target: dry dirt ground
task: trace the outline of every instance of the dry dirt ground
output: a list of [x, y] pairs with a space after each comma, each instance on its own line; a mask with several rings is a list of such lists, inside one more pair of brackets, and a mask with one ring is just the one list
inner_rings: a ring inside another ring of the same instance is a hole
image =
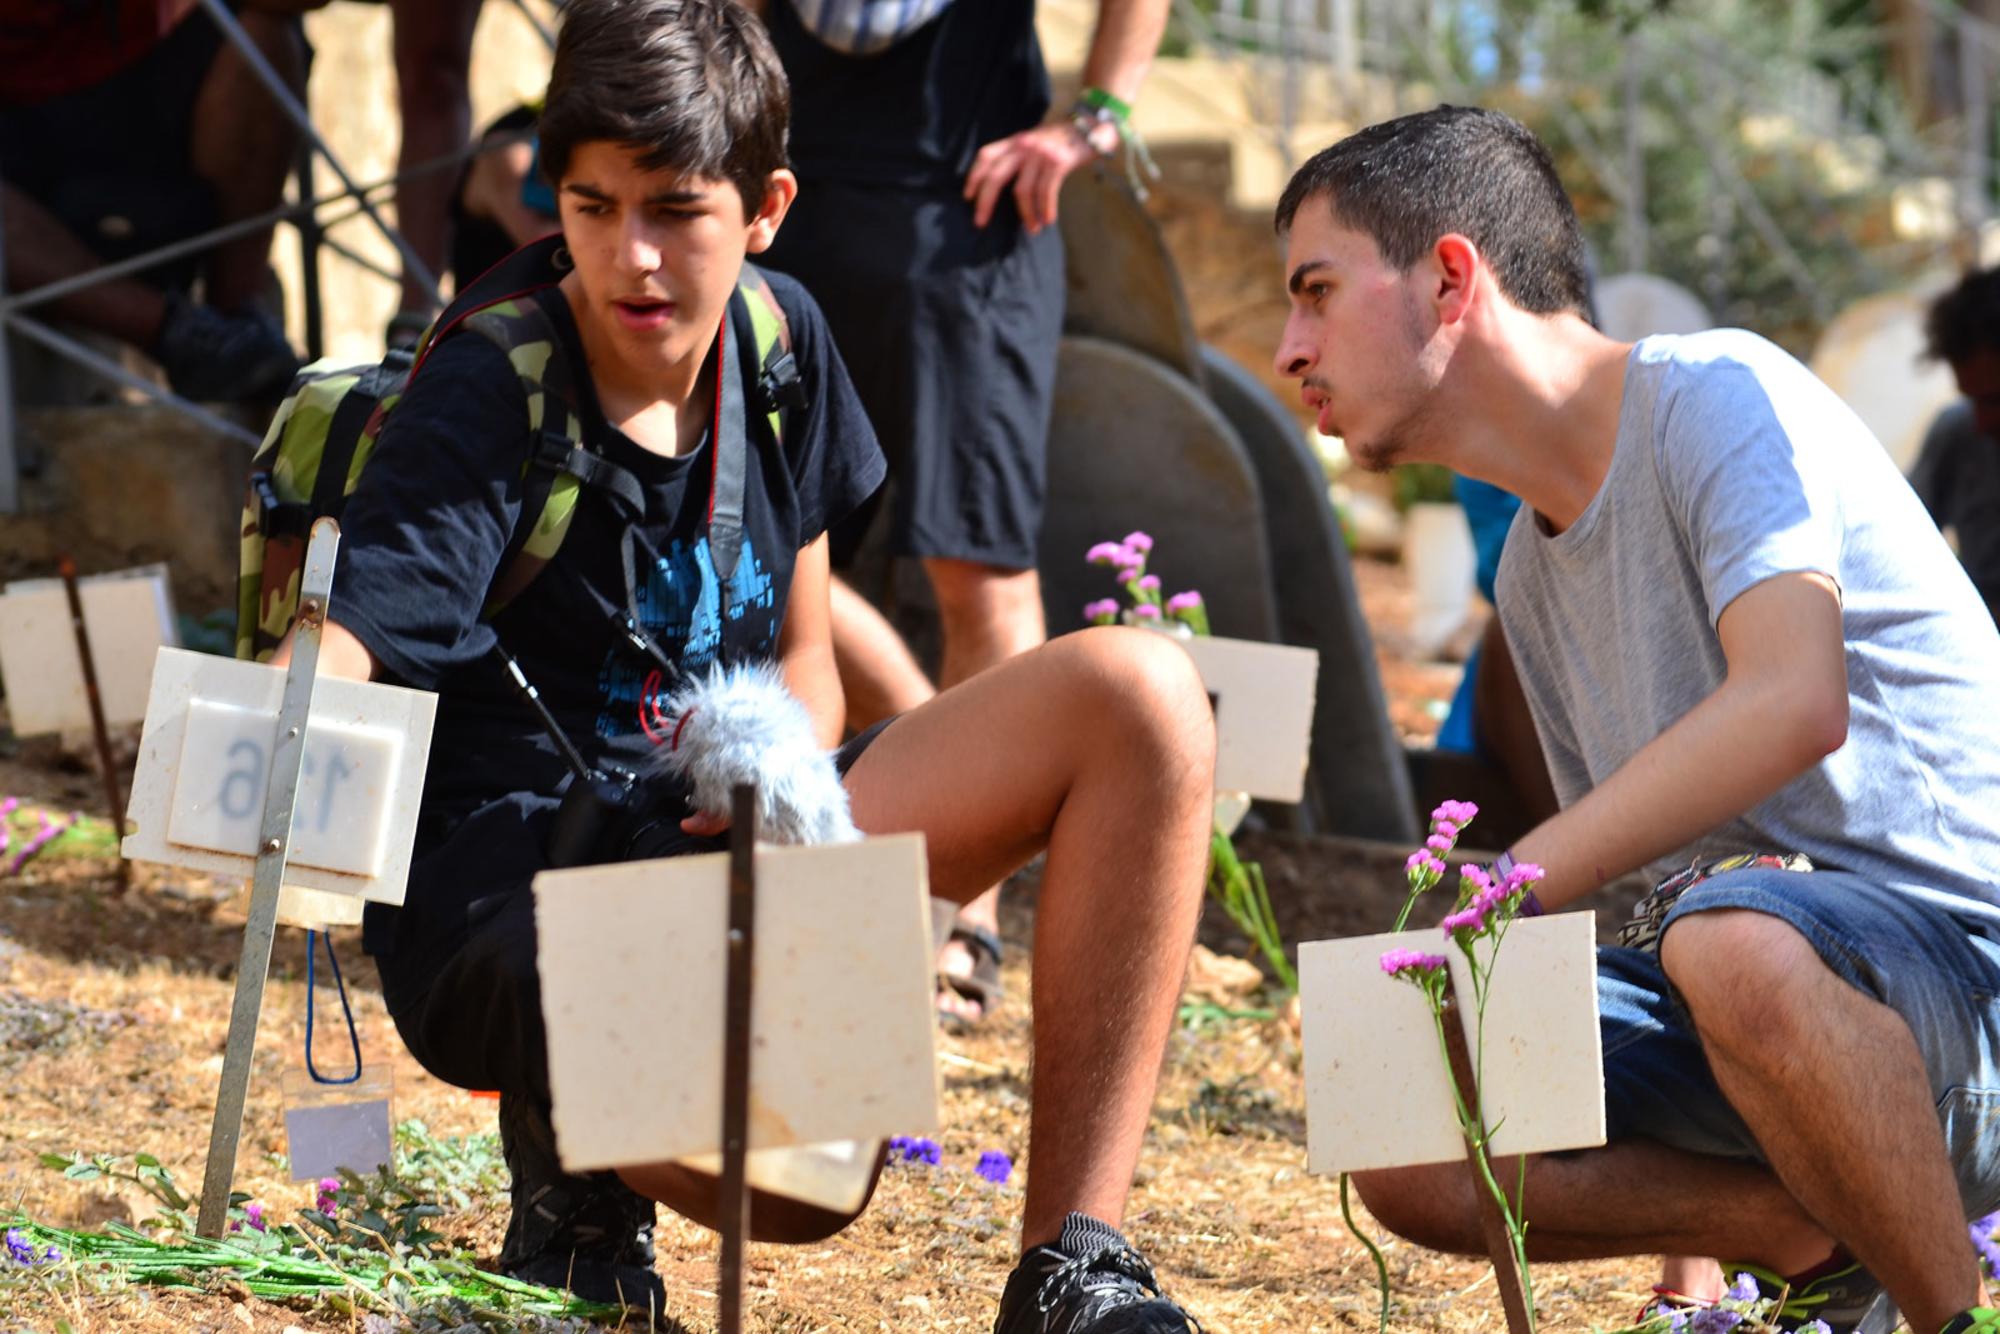
[[[199, 1182], [225, 1035], [242, 918], [228, 904], [233, 887], [165, 868], [136, 867], [133, 893], [114, 898], [109, 862], [49, 859], [0, 884], [0, 1003], [67, 1004], [79, 1018], [53, 1033], [0, 1039], [0, 1205], [61, 1225], [148, 1217], [146, 1199], [67, 1182], [34, 1161], [40, 1152], [154, 1153], [188, 1186]], [[1282, 1022], [1242, 1019], [1184, 1027], [1174, 1034], [1126, 1225], [1177, 1297], [1218, 1333], [1373, 1329], [1376, 1296], [1368, 1256], [1341, 1228], [1335, 1183], [1307, 1175], [1298, 1039]], [[1022, 1178], [994, 1187], [970, 1170], [983, 1149], [1026, 1155], [1031, 884], [1012, 898], [1006, 922], [1008, 1003], [974, 1035], [941, 1037], [946, 1123], [941, 1167], [892, 1167], [868, 1215], [833, 1241], [803, 1249], [752, 1248], [751, 1328], [769, 1330], [987, 1330], [1012, 1257]], [[1248, 835], [1242, 851], [1264, 862], [1289, 941], [1382, 929], [1400, 897], [1400, 851], [1273, 835]], [[221, 1293], [195, 1297], [131, 1289], [98, 1295], [78, 1284], [66, 1291], [0, 1288], [0, 1329], [150, 1330], [347, 1330], [350, 1319]], [[303, 940], [281, 932], [266, 1003], [236, 1182], [282, 1217], [309, 1203], [308, 1186], [288, 1183], [281, 1168], [280, 1070], [300, 1061], [304, 1013]], [[440, 1135], [491, 1131], [495, 1106], [431, 1079], [400, 1050], [373, 975], [351, 931], [338, 938], [365, 1041], [395, 1066], [395, 1116], [420, 1118]], [[1397, 1330], [1471, 1331], [1504, 1329], [1487, 1265], [1390, 1244]], [[1540, 1267], [1537, 1283], [1548, 1329], [1623, 1325], [1651, 1281], [1650, 1261]], [[663, 1215], [658, 1245], [672, 1313], [693, 1331], [713, 1330], [714, 1237]], [[65, 808], [99, 804], [89, 774], [37, 744], [0, 749], [0, 792]], [[1450, 692], [1452, 669], [1386, 663], [1403, 731], [1435, 727], [1433, 700]], [[490, 1259], [504, 1227], [505, 1199], [489, 1198], [446, 1220], [446, 1230]], [[1243, 953], [1246, 945], [1211, 907], [1203, 939], [1221, 953]], [[1389, 610], [1394, 572], [1364, 570], [1372, 613]]]

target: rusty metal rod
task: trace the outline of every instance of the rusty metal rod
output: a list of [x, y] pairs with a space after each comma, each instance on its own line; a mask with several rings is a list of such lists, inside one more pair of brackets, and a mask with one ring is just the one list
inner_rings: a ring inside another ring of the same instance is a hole
[[718, 1215], [721, 1244], [719, 1299], [719, 1334], [739, 1334], [743, 1327], [745, 1250], [750, 1227], [751, 1198], [747, 1177], [755, 911], [756, 787], [741, 784], [733, 790], [733, 815], [731, 827], [723, 1082], [723, 1158]]
[[75, 561], [66, 554], [59, 558], [59, 572], [64, 584], [80, 661], [99, 764], [116, 838], [119, 844], [116, 879], [118, 893], [122, 894], [129, 889], [129, 863], [122, 854], [122, 841], [126, 832], [125, 805], [112, 753], [104, 709], [82, 604]]
[[[1534, 1328], [1527, 1304], [1526, 1289], [1505, 1221], [1478, 1162], [1476, 1142], [1469, 1134], [1466, 1138], [1468, 1169], [1473, 1178], [1473, 1191], [1479, 1211], [1483, 1237], [1493, 1265], [1510, 1334], [1531, 1334]], [[1478, 1084], [1465, 1030], [1465, 1017], [1447, 969], [1441, 1011], [1441, 1023], [1452, 1077], [1459, 1097], [1477, 1127], [1485, 1125]]]

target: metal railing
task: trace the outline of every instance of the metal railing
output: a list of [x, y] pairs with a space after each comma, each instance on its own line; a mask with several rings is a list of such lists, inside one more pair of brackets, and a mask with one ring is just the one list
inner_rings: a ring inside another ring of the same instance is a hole
[[[203, 15], [189, 15], [183, 22], [212, 21], [305, 140], [297, 171], [297, 202], [160, 247], [146, 253], [13, 294], [4, 289], [4, 253], [0, 253], [0, 515], [17, 513], [20, 506], [18, 426], [6, 334], [13, 333], [111, 382], [179, 412], [223, 436], [256, 445], [260, 436], [128, 368], [31, 313], [65, 296], [199, 254], [281, 222], [295, 226], [300, 232], [305, 341], [309, 360], [323, 355], [324, 329], [318, 255], [323, 247], [389, 283], [402, 284], [403, 276], [325, 235], [329, 228], [356, 217], [366, 219], [396, 253], [411, 279], [438, 295], [437, 278], [380, 210], [403, 181], [459, 166], [479, 152], [496, 150], [525, 136], [497, 136], [368, 184], [358, 183], [314, 125], [304, 104], [263, 56], [223, 0], [198, 0]], [[313, 187], [315, 158], [324, 162], [341, 184], [339, 191], [320, 197]], [[513, 2], [551, 48], [554, 32], [527, 0]], [[326, 217], [322, 212], [345, 204], [345, 210]]]

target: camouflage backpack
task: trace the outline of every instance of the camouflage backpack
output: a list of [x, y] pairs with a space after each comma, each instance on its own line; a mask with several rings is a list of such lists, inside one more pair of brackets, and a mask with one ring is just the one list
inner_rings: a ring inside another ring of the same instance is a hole
[[[605, 459], [583, 436], [562, 340], [533, 294], [559, 281], [569, 264], [559, 235], [523, 247], [470, 285], [441, 315], [414, 352], [392, 352], [376, 366], [332, 366], [323, 360], [305, 368], [291, 386], [252, 461], [242, 522], [236, 657], [268, 661], [296, 617], [307, 538], [314, 518], [339, 515], [359, 480], [389, 415], [430, 351], [463, 329], [485, 336], [507, 354], [526, 391], [528, 409], [522, 509], [483, 609], [489, 619], [525, 589], [556, 554], [574, 517], [582, 487], [598, 488], [633, 521], [643, 508], [643, 495], [633, 475]], [[774, 447], [782, 438], [786, 410], [804, 404], [784, 314], [763, 276], [746, 262], [719, 341], [709, 538], [718, 574], [727, 580], [740, 550], [748, 445], [745, 381], [751, 382]]]

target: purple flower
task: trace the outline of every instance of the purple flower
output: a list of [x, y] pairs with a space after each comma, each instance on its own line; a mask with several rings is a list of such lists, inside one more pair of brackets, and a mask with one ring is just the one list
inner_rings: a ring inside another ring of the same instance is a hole
[[1739, 1272], [1735, 1277], [1727, 1292], [1727, 1299], [1744, 1302], [1756, 1301], [1761, 1295], [1756, 1279], [1749, 1272]]
[[987, 1150], [982, 1153], [975, 1168], [976, 1175], [996, 1184], [1003, 1184], [1010, 1178], [1013, 1167], [1013, 1163], [1009, 1155], [999, 1150]]
[[1431, 828], [1434, 835], [1444, 837], [1454, 841], [1460, 833], [1460, 827], [1454, 822], [1447, 820], [1437, 820]]
[[1426, 841], [1426, 847], [1433, 851], [1441, 854], [1449, 852], [1454, 845], [1452, 838], [1440, 833], [1433, 833]]
[[1711, 1307], [1696, 1312], [1689, 1324], [1689, 1334], [1725, 1334], [1745, 1319], [1741, 1314], [1718, 1307]]
[[1144, 569], [1142, 564], [1128, 564], [1121, 567], [1117, 573], [1117, 580], [1122, 585], [1135, 585], [1144, 576]]
[[1121, 544], [1113, 542], [1101, 542], [1090, 547], [1086, 555], [1086, 562], [1096, 565], [1114, 565], [1124, 563], [1127, 559], [1126, 550]]
[[1823, 1319], [1815, 1319], [1797, 1328], [1796, 1334], [1833, 1334], [1831, 1327]]
[[1140, 620], [1149, 621], [1157, 621], [1162, 619], [1162, 612], [1158, 606], [1151, 604], [1141, 604], [1132, 608], [1132, 615]]
[[1688, 1321], [1688, 1315], [1685, 1310], [1674, 1308], [1663, 1312], [1668, 1321], [1668, 1331], [1672, 1334], [1678, 1334], [1685, 1329]]
[[1113, 598], [1104, 598], [1086, 604], [1082, 611], [1086, 620], [1095, 625], [1109, 625], [1115, 623], [1119, 612], [1119, 603]]
[[251, 1202], [244, 1205], [245, 1220], [250, 1228], [263, 1233], [266, 1229], [266, 1225], [264, 1217], [264, 1207], [260, 1204]]
[[1462, 930], [1481, 931], [1486, 925], [1486, 910], [1476, 898], [1472, 904], [1443, 918], [1440, 925], [1445, 934], [1450, 935]]
[[1492, 891], [1495, 887], [1488, 873], [1482, 868], [1469, 862], [1460, 868], [1461, 879], [1464, 884], [1472, 887], [1475, 892]]
[[1123, 546], [1130, 551], [1143, 555], [1150, 552], [1154, 546], [1154, 540], [1146, 533], [1142, 531], [1134, 531], [1126, 536], [1123, 542]]
[[1157, 593], [1161, 587], [1161, 581], [1158, 575], [1147, 574], [1140, 577], [1136, 580], [1137, 585], [1140, 590], [1146, 592]]
[[1387, 951], [1381, 956], [1380, 965], [1384, 973], [1394, 976], [1440, 969], [1445, 966], [1446, 961], [1443, 956], [1414, 950], [1399, 949]]
[[1197, 590], [1188, 590], [1176, 594], [1167, 599], [1166, 608], [1169, 613], [1176, 613], [1194, 610], [1204, 605], [1201, 595]]
[[341, 1183], [337, 1178], [322, 1178], [317, 1184], [315, 1207], [321, 1214], [332, 1215], [337, 1207], [337, 1198]]
[[1459, 826], [1469, 823], [1479, 813], [1476, 803], [1452, 800], [1445, 800], [1432, 813], [1432, 821], [1447, 821]]
[[1545, 878], [1545, 870], [1537, 863], [1515, 863], [1505, 877], [1505, 886], [1510, 892], [1518, 890], [1533, 882], [1537, 882]]
[[33, 1243], [22, 1229], [15, 1228], [6, 1230], [4, 1242], [8, 1257], [13, 1263], [25, 1266], [31, 1266], [36, 1263], [37, 1253]]
[[934, 1166], [940, 1162], [941, 1152], [937, 1142], [925, 1137], [895, 1136], [890, 1141], [891, 1156], [899, 1156], [902, 1162], [920, 1162]]

